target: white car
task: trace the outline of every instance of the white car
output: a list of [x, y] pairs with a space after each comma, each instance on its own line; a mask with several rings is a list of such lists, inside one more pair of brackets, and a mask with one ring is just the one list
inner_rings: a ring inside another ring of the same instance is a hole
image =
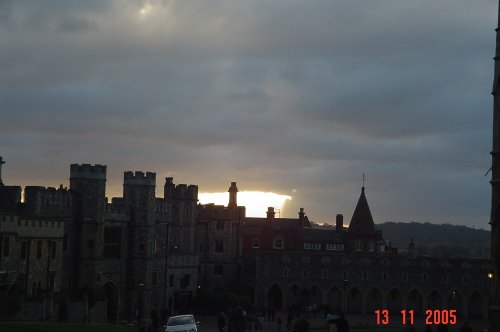
[[164, 327], [166, 332], [197, 332], [197, 326], [200, 322], [196, 322], [193, 315], [185, 315], [173, 316], [168, 319], [167, 323]]

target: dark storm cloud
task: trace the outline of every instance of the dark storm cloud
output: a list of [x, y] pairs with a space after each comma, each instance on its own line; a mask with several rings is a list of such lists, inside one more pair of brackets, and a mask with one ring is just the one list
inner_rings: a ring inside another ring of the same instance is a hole
[[363, 171], [368, 175], [367, 194], [376, 220], [449, 222], [487, 227], [489, 196], [488, 177], [482, 177], [490, 166], [491, 130], [491, 90], [497, 5], [494, 1], [312, 1], [219, 1], [0, 1], [0, 152], [7, 160], [4, 183], [55, 185], [66, 182], [70, 162], [106, 163], [109, 170], [108, 195], [119, 194], [123, 170], [154, 170], [161, 176], [174, 175], [178, 182], [198, 183], [203, 191], [225, 191], [229, 181], [238, 181], [241, 190], [275, 191], [293, 196], [284, 212], [291, 216], [302, 206], [316, 221], [333, 221], [336, 213], [344, 213], [348, 221], [357, 201]]

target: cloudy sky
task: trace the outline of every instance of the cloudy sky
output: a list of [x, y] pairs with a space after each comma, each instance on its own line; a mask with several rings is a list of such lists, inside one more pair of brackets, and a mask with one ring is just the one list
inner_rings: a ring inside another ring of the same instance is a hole
[[[488, 228], [490, 196], [489, 176], [483, 176], [490, 167], [493, 62], [498, 0], [377, 0], [304, 0], [118, 1], [0, 1], [0, 154], [7, 160], [2, 176], [5, 184], [57, 186], [68, 185], [69, 163], [98, 163], [108, 165], [108, 196], [120, 195], [123, 170], [156, 171], [159, 179], [172, 175], [176, 183], [198, 184], [203, 192], [227, 191], [230, 181], [237, 181], [240, 190], [268, 191], [292, 196], [282, 211], [282, 216], [296, 216], [299, 207], [304, 207], [310, 219], [320, 222], [333, 222], [339, 212], [349, 221], [360, 193], [362, 174], [367, 174], [366, 193], [376, 222], [396, 221], [446, 222]], [[159, 180], [157, 192], [160, 197], [163, 181]]]

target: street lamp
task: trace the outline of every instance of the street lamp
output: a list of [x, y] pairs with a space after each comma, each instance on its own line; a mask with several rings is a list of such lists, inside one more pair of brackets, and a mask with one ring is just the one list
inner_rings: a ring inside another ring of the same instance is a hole
[[141, 281], [140, 280], [138, 284], [137, 284], [139, 291], [138, 310], [138, 315], [137, 313], [138, 319], [139, 332], [140, 331], [144, 331], [142, 322], [143, 308], [143, 301], [144, 283]]

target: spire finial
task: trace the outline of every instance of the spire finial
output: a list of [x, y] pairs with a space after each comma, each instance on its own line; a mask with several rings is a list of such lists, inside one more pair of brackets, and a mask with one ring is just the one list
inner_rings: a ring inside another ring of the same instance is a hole
[[362, 184], [362, 192], [364, 192], [365, 188], [365, 183], [366, 179], [365, 174], [363, 171]]

